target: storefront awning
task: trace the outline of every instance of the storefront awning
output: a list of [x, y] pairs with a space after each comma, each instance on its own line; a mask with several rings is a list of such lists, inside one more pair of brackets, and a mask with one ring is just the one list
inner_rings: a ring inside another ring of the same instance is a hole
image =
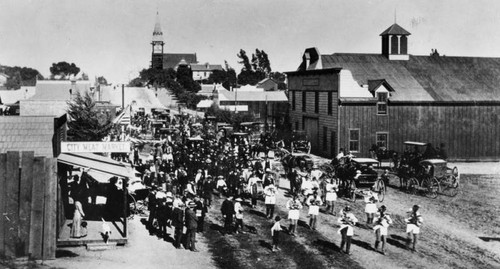
[[119, 162], [113, 160], [109, 158], [90, 153], [61, 153], [58, 157], [58, 162], [78, 167], [89, 168], [101, 172], [116, 176], [123, 177], [134, 177], [133, 171], [129, 171], [125, 165]]

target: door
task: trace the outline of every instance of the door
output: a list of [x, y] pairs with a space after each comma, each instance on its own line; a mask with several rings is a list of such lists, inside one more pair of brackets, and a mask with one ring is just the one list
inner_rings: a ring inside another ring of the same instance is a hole
[[304, 117], [304, 129], [311, 143], [311, 153], [315, 153], [316, 154], [320, 153], [319, 150], [319, 122], [317, 118], [312, 118]]

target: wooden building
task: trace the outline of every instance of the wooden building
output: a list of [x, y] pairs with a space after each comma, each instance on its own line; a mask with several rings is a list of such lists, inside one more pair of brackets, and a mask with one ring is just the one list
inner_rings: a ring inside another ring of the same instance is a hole
[[382, 44], [382, 54], [337, 53], [322, 56], [316, 48], [306, 48], [299, 68], [294, 72], [288, 72], [290, 119], [293, 128], [306, 130], [312, 141], [312, 152], [327, 157], [333, 157], [342, 147], [358, 156], [368, 156], [369, 149], [374, 144], [401, 152], [404, 148], [403, 142], [408, 140], [426, 142], [438, 146], [443, 142], [450, 160], [500, 160], [500, 88], [500, 58], [460, 57], [441, 56], [434, 49], [430, 56], [416, 56], [408, 54], [408, 32], [395, 23], [381, 34]]

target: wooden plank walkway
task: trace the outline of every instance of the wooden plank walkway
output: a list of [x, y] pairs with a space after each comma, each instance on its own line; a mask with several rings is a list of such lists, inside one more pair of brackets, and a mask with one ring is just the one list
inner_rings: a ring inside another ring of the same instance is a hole
[[[59, 234], [57, 241], [57, 247], [70, 246], [81, 246], [94, 243], [102, 243], [103, 241], [101, 236], [102, 226], [102, 221], [89, 221], [85, 220], [87, 223], [87, 236], [82, 238], [71, 238], [70, 235], [72, 220], [66, 220], [65, 224], [62, 228]], [[108, 241], [115, 243], [119, 245], [123, 245], [127, 243], [128, 239], [127, 235], [123, 233], [124, 227], [123, 222], [116, 221], [112, 222], [108, 221], [107, 223], [111, 229], [111, 235]]]

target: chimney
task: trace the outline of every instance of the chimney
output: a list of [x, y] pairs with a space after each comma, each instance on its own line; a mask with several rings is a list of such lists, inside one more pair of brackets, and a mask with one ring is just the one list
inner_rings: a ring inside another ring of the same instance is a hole
[[307, 70], [310, 65], [310, 55], [309, 53], [305, 53], [305, 64], [306, 62], [305, 69]]

